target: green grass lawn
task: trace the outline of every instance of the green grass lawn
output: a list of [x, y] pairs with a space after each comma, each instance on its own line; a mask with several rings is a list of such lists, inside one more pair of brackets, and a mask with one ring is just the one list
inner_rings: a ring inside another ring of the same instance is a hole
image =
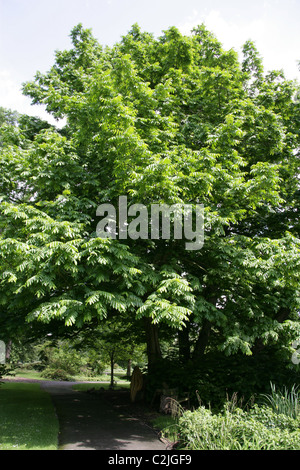
[[[18, 368], [14, 371], [14, 375], [12, 378], [16, 378], [20, 377], [29, 379], [48, 380], [52, 380], [42, 376], [41, 372], [31, 369], [22, 368]], [[73, 377], [73, 381], [89, 381], [98, 382], [102, 384], [110, 384], [110, 375], [106, 373], [101, 375], [91, 377], [83, 375], [77, 375]], [[116, 372], [114, 376], [114, 380], [115, 384], [125, 386], [129, 386], [130, 382], [123, 378], [125, 373], [124, 371], [119, 371], [121, 372]]]
[[[84, 383], [73, 385], [72, 389], [79, 391], [85, 391], [89, 389], [94, 388], [95, 390], [99, 390], [101, 388], [106, 389], [104, 390], [109, 389], [110, 385], [110, 383], [106, 382], [108, 383]], [[115, 383], [114, 389], [117, 390], [123, 389], [125, 388], [129, 390], [131, 384], [127, 381], [118, 381], [116, 385]]]
[[20, 377], [29, 379], [48, 380], [48, 379], [42, 377], [40, 372], [33, 370], [29, 369], [20, 369], [22, 368], [14, 370], [14, 375], [5, 378], [16, 378]]
[[50, 395], [39, 388], [40, 384], [16, 383], [4, 383], [0, 385], [0, 450], [57, 450], [59, 426], [51, 400]]

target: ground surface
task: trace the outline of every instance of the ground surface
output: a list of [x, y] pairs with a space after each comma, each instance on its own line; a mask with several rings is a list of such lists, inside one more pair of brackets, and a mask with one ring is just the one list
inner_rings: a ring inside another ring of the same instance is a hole
[[128, 391], [112, 392], [105, 391], [94, 393], [72, 391], [73, 382], [62, 382], [40, 381], [41, 387], [51, 395], [60, 426], [59, 441], [59, 450], [166, 450], [166, 444], [159, 440], [159, 436], [148, 423], [149, 413], [141, 406], [137, 404], [131, 404]]

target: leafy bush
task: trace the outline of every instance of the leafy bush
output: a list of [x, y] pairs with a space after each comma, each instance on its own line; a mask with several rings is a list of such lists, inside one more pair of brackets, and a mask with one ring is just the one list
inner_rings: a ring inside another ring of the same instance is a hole
[[[4, 377], [11, 376], [15, 375], [14, 368], [12, 365], [2, 364], [0, 364], [0, 379]], [[0, 380], [0, 384], [2, 383]]]
[[52, 380], [65, 381], [73, 381], [73, 377], [66, 371], [67, 370], [49, 367], [48, 367], [44, 369], [44, 370], [41, 374], [42, 377]]
[[178, 426], [182, 447], [191, 450], [300, 450], [300, 420], [287, 417], [287, 416], [274, 413], [272, 409], [265, 406], [261, 407], [255, 405], [248, 413], [239, 408], [231, 409], [227, 404], [221, 412], [213, 414], [211, 410], [204, 407], [200, 407], [195, 411], [187, 411], [180, 417]]
[[40, 352], [40, 358], [41, 358], [45, 368], [42, 376], [46, 376], [50, 379], [49, 374], [53, 374], [53, 371], [64, 371], [65, 374], [74, 375], [80, 373], [80, 368], [85, 364], [83, 358], [80, 353], [75, 350], [66, 342], [60, 341], [57, 345], [50, 342], [44, 344]]
[[293, 418], [281, 413], [279, 413], [268, 406], [264, 405], [258, 406], [260, 405], [255, 404], [248, 413], [250, 418], [261, 423], [269, 429], [277, 428], [283, 430], [287, 430], [290, 432], [300, 430], [300, 417]]

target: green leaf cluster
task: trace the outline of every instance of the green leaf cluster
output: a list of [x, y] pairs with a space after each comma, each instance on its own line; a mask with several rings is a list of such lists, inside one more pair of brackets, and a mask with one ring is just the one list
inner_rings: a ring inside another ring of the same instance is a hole
[[178, 432], [182, 441], [183, 449], [196, 450], [299, 450], [299, 419], [293, 419], [281, 414], [274, 413], [271, 408], [256, 405], [249, 411], [245, 411], [239, 408], [231, 409], [231, 404], [227, 403], [221, 413], [215, 414], [208, 409], [201, 407], [193, 412], [189, 411], [184, 412], [182, 417], [179, 418]]

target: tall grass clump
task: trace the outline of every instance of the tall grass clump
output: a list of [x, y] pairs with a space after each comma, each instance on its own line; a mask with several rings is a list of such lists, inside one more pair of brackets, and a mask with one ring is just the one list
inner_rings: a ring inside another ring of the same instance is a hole
[[294, 384], [290, 390], [286, 386], [281, 390], [276, 390], [275, 384], [271, 383], [271, 394], [261, 394], [261, 401], [272, 409], [275, 413], [279, 414], [283, 414], [291, 418], [296, 419], [300, 414], [300, 394], [297, 386]]

